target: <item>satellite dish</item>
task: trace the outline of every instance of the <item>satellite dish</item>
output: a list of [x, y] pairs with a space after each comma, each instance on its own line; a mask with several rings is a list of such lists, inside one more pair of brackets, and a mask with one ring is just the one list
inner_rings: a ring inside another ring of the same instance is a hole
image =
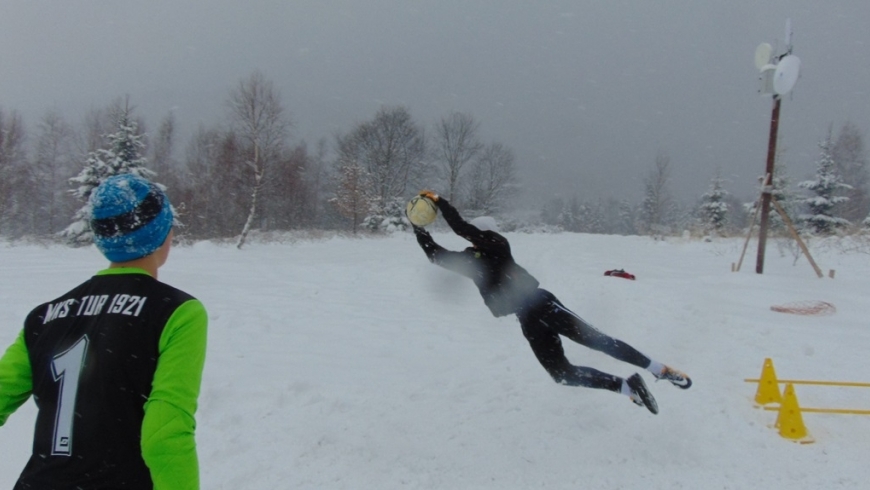
[[789, 55], [781, 59], [777, 65], [775, 70], [773, 82], [774, 93], [784, 95], [790, 92], [793, 88], [799, 76], [800, 68], [800, 60], [797, 56]]
[[756, 48], [755, 55], [755, 65], [757, 69], [762, 70], [770, 61], [773, 49], [771, 45], [767, 43], [762, 43]]
[[776, 65], [771, 64], [767, 64], [760, 68], [761, 77], [760, 75], [761, 87], [759, 91], [761, 95], [774, 95], [774, 84], [773, 84], [776, 67]]

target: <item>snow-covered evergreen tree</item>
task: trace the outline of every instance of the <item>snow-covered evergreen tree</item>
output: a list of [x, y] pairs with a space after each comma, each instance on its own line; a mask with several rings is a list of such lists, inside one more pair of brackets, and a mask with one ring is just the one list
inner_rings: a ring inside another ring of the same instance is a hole
[[108, 177], [121, 174], [133, 174], [150, 180], [155, 176], [154, 172], [145, 167], [146, 158], [142, 156], [145, 146], [142, 140], [143, 135], [138, 133], [138, 125], [132, 117], [130, 105], [125, 105], [116, 116], [118, 130], [106, 137], [110, 144], [109, 148], [101, 148], [89, 153], [83, 168], [77, 176], [71, 178], [70, 182], [76, 187], [70, 191], [78, 199], [84, 201], [84, 205], [73, 215], [73, 222], [61, 233], [71, 244], [84, 245], [92, 243], [93, 237], [89, 222], [90, 212], [89, 198], [93, 190]]
[[[366, 217], [363, 221], [362, 226], [370, 231], [391, 233], [397, 231], [403, 231], [409, 229], [409, 223], [405, 215], [405, 207], [407, 203], [402, 197], [396, 197], [388, 200], [384, 208]], [[375, 201], [373, 206], [377, 207], [377, 201]]]
[[723, 186], [723, 180], [717, 171], [707, 192], [701, 196], [700, 214], [705, 232], [721, 235], [728, 222], [728, 215], [729, 209], [726, 200], [728, 193]]
[[851, 188], [848, 184], [843, 183], [831, 154], [831, 140], [829, 136], [819, 144], [821, 151], [814, 180], [799, 182], [798, 187], [806, 189], [815, 194], [801, 201], [807, 206], [808, 213], [800, 215], [800, 219], [805, 223], [811, 231], [817, 234], [831, 234], [838, 228], [850, 225], [849, 221], [834, 215], [836, 205], [848, 201], [848, 197], [834, 195], [838, 191]]

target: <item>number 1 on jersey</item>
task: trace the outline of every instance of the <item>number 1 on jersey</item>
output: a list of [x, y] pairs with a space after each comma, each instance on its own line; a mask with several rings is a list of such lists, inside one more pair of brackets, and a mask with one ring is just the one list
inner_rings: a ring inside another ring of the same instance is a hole
[[52, 363], [52, 372], [55, 382], [59, 382], [60, 385], [54, 429], [52, 455], [70, 456], [72, 452], [72, 436], [75, 404], [79, 380], [88, 345], [88, 339], [85, 335], [71, 347], [62, 353], [54, 357]]

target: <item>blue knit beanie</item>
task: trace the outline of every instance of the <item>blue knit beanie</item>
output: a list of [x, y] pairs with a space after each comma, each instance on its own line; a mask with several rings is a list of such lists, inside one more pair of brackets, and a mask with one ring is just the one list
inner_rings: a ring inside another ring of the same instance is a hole
[[161, 189], [154, 184], [138, 176], [131, 174], [122, 174], [107, 178], [91, 193], [90, 200], [92, 213], [90, 222], [95, 244], [108, 260], [114, 263], [126, 262], [150, 255], [163, 244], [172, 227], [173, 217], [171, 206], [168, 199]]

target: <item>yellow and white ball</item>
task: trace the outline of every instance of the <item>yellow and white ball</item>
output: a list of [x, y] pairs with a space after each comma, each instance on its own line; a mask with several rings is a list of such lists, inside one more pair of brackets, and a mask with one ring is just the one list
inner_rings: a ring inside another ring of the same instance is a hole
[[437, 218], [437, 207], [432, 200], [424, 196], [419, 195], [412, 198], [408, 203], [406, 207], [406, 214], [410, 222], [417, 226], [425, 226], [430, 224]]

